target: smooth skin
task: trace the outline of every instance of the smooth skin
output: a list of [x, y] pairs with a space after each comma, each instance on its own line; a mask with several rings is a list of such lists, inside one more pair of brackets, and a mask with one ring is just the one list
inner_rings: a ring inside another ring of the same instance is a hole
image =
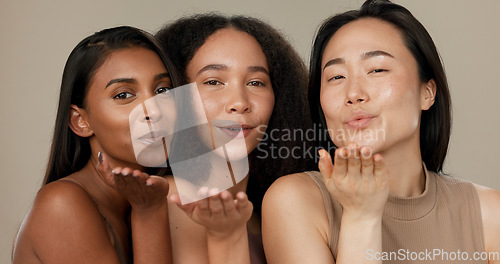
[[[208, 121], [217, 120], [230, 120], [246, 126], [245, 139], [246, 147], [243, 151], [237, 147], [225, 145], [230, 157], [247, 156], [260, 142], [262, 127], [268, 124], [274, 105], [274, 94], [271, 82], [266, 58], [258, 42], [249, 34], [232, 29], [221, 29], [206, 39], [205, 44], [201, 46], [187, 66], [186, 74], [190, 82], [196, 82]], [[154, 177], [156, 181], [168, 180], [169, 192], [168, 210], [174, 263], [208, 263], [212, 264], [235, 263], [242, 264], [250, 262], [248, 231], [260, 232], [260, 224], [256, 217], [252, 217], [253, 207], [245, 192], [248, 181], [248, 176], [228, 190], [221, 191], [204, 187], [199, 190], [201, 197], [209, 197], [199, 201], [182, 205], [173, 177], [161, 178]], [[119, 168], [112, 170], [120, 174], [141, 173], [130, 168]], [[211, 133], [222, 133], [214, 130], [220, 128], [210, 126]], [[140, 177], [133, 178], [127, 177], [133, 181], [141, 182]], [[205, 142], [208, 146], [212, 146], [212, 142]]]
[[238, 192], [235, 200], [229, 191], [220, 192], [216, 189], [207, 190], [207, 187], [200, 189], [201, 195], [206, 196], [205, 191], [212, 195], [205, 199], [190, 204], [182, 205], [178, 195], [173, 195], [169, 198], [192, 219], [196, 223], [206, 228], [208, 258], [208, 263], [250, 263], [250, 257], [248, 247], [247, 223], [252, 215], [253, 210], [253, 206], [244, 192]]
[[[128, 48], [112, 52], [95, 73], [87, 95], [85, 107], [80, 108], [72, 104], [71, 110], [70, 127], [78, 136], [89, 138], [92, 154], [86, 166], [81, 170], [62, 179], [46, 185], [38, 193], [33, 205], [22, 224], [14, 251], [14, 263], [120, 263], [115, 247], [119, 247], [127, 254], [131, 252], [129, 237], [132, 236], [134, 263], [172, 263], [169, 236], [167, 200], [168, 184], [150, 179], [145, 175], [137, 174], [138, 181], [112, 174], [110, 168], [119, 167], [128, 167], [140, 170], [145, 169], [136, 163], [131, 144], [128, 115], [132, 109], [154, 95], [167, 92], [172, 87], [164, 65], [155, 52], [142, 48]], [[110, 225], [116, 236], [115, 241], [105, 219]], [[107, 153], [102, 155], [102, 163], [98, 159], [98, 152]], [[161, 190], [152, 192], [151, 188]]]
[[[250, 127], [245, 138], [247, 154], [253, 151], [262, 137], [260, 128], [268, 124], [274, 105], [274, 94], [269, 74], [267, 60], [258, 42], [249, 34], [229, 28], [215, 31], [195, 53], [193, 59], [187, 64], [186, 73], [189, 81], [197, 84], [208, 121], [217, 120], [231, 120]], [[174, 185], [170, 189], [169, 214], [173, 248], [174, 263], [250, 263], [249, 252], [248, 230], [260, 234], [260, 224], [257, 217], [251, 216], [253, 208], [245, 193], [248, 181], [248, 176], [230, 189], [187, 206], [181, 206]], [[239, 149], [227, 149], [228, 153], [241, 153]], [[204, 190], [216, 193], [216, 190]]]
[[[338, 200], [343, 209], [338, 245], [337, 263], [381, 263], [381, 261], [367, 261], [364, 254], [367, 248], [381, 251], [381, 221], [384, 207], [389, 193], [403, 197], [417, 196], [424, 191], [425, 181], [420, 150], [419, 134], [421, 113], [433, 105], [436, 86], [432, 79], [424, 83], [419, 80], [416, 61], [404, 44], [400, 32], [392, 24], [373, 18], [364, 18], [349, 23], [341, 28], [333, 35], [325, 49], [322, 60], [322, 77], [320, 99], [330, 135], [338, 149], [335, 155], [335, 166], [331, 161], [331, 157], [324, 151], [320, 151], [319, 169], [332, 198]], [[264, 246], [269, 263], [335, 263], [328, 245], [329, 225], [322, 197], [318, 187], [310, 177], [302, 173], [279, 178], [269, 189], [263, 201], [263, 230]], [[497, 253], [500, 249], [500, 210], [500, 192], [477, 185], [481, 205], [486, 251]], [[343, 132], [347, 135], [357, 133], [355, 137], [342, 137], [337, 135]], [[364, 121], [352, 121], [355, 116], [364, 116]], [[376, 131], [385, 131], [384, 135], [376, 137]], [[500, 263], [498, 259], [488, 263]]]

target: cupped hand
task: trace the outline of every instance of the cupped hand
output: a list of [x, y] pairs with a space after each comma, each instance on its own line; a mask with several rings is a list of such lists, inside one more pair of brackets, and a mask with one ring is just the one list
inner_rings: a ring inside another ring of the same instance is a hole
[[133, 208], [140, 209], [154, 209], [163, 206], [167, 204], [167, 197], [169, 189], [169, 184], [166, 178], [158, 176], [150, 175], [139, 170], [134, 170], [130, 168], [125, 168], [117, 167], [113, 169], [110, 168], [108, 160], [105, 154], [101, 152], [101, 157], [97, 167], [98, 172], [106, 183], [113, 188], [127, 199]]
[[372, 150], [368, 147], [360, 147], [352, 144], [347, 147], [337, 149], [335, 152], [335, 162], [333, 165], [330, 154], [325, 150], [320, 150], [320, 154], [319, 169], [330, 195], [342, 205], [344, 215], [349, 214], [356, 217], [368, 217], [381, 218], [389, 195], [389, 188], [388, 179], [383, 159], [383, 157], [379, 154], [372, 155]]
[[195, 222], [206, 227], [208, 234], [218, 238], [222, 238], [233, 235], [238, 230], [246, 229], [246, 224], [252, 214], [253, 206], [244, 192], [238, 192], [235, 200], [229, 191], [220, 192], [216, 189], [209, 190], [206, 186], [199, 189], [199, 195], [204, 197], [208, 195], [210, 196], [203, 199], [186, 205], [182, 205], [179, 196], [175, 194], [169, 198]]

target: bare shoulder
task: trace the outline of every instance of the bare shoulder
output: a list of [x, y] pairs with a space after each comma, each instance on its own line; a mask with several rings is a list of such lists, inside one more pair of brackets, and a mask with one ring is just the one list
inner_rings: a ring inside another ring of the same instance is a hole
[[57, 234], [66, 232], [65, 228], [78, 228], [78, 226], [84, 226], [97, 223], [102, 222], [102, 218], [95, 203], [83, 188], [76, 184], [68, 181], [56, 181], [42, 187], [37, 194], [34, 202], [23, 224], [27, 228], [28, 234], [36, 240], [40, 236], [52, 235], [57, 236]]
[[92, 211], [98, 212], [95, 202], [92, 199], [83, 188], [73, 182], [65, 181], [56, 181], [42, 187], [37, 194], [33, 205], [32, 212], [50, 217], [69, 217], [72, 215], [77, 214], [81, 217], [80, 213], [83, 211], [87, 212]]
[[[500, 191], [490, 188], [479, 185], [475, 185], [479, 198], [481, 207], [481, 211], [484, 233], [486, 251], [491, 252], [500, 252], [500, 236], [497, 235], [500, 234], [500, 210], [497, 208], [500, 208]], [[499, 262], [491, 261], [488, 263], [500, 263], [500, 260], [495, 260]]]
[[265, 194], [262, 206], [262, 230], [264, 247], [268, 263], [331, 263], [332, 258], [328, 246], [329, 228], [329, 224], [324, 205], [322, 195], [318, 186], [312, 178], [305, 173], [299, 173], [282, 177], [275, 181]]
[[[500, 208], [500, 191], [487, 187], [475, 184], [476, 189], [478, 194], [481, 206], [482, 214], [488, 218], [496, 216], [500, 216], [500, 210], [497, 209]], [[500, 224], [500, 217], [496, 217], [497, 220]]]
[[[319, 188], [315, 181], [307, 173], [297, 173], [278, 178], [267, 191], [263, 200], [263, 210], [266, 211], [271, 212], [271, 214], [278, 213], [281, 211], [286, 211], [288, 215], [291, 212], [297, 212], [297, 217], [304, 217], [309, 216], [313, 213], [318, 214], [322, 214], [324, 211], [324, 205], [322, 196]], [[303, 220], [308, 220], [311, 218], [309, 217]]]
[[303, 172], [284, 176], [277, 179], [266, 192], [264, 200], [279, 200], [275, 202], [286, 201], [290, 201], [290, 198], [296, 197], [296, 199], [311, 198], [315, 197], [317, 198], [321, 198], [321, 195], [319, 191], [319, 188], [312, 178], [307, 174]]
[[[80, 186], [74, 183], [66, 181], [56, 181], [45, 186], [40, 189], [30, 210], [24, 220], [20, 230], [17, 243], [16, 248], [22, 249], [26, 254], [25, 248], [29, 252], [37, 256], [42, 262], [46, 261], [50, 262], [67, 257], [69, 259], [79, 256], [85, 252], [87, 247], [100, 246], [104, 249], [112, 249], [112, 247], [106, 248], [111, 245], [108, 237], [106, 227], [95, 202], [90, 197]], [[82, 245], [77, 248], [76, 245]]]

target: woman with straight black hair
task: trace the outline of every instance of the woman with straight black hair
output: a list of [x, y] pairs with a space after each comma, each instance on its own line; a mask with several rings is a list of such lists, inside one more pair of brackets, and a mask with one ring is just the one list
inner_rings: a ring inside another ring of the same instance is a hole
[[[16, 241], [13, 254], [13, 263], [172, 263], [167, 204], [168, 182], [162, 178], [138, 172], [148, 169], [138, 163], [132, 147], [129, 115], [133, 109], [144, 106], [148, 100], [158, 95], [168, 95], [173, 87], [179, 85], [179, 80], [168, 59], [155, 39], [148, 33], [132, 27], [122, 26], [100, 31], [82, 40], [72, 51], [65, 65], [51, 151], [43, 185], [36, 197], [33, 205], [23, 222]], [[111, 173], [111, 168], [130, 168], [119, 172]], [[153, 115], [159, 118], [157, 111], [144, 120], [153, 122]], [[131, 173], [133, 177], [123, 177]]]
[[[214, 13], [207, 13], [184, 17], [162, 28], [155, 36], [171, 56], [172, 62], [182, 75], [184, 83], [196, 83], [209, 121], [220, 119], [235, 121], [241, 124], [241, 136], [245, 138], [249, 165], [249, 173], [242, 181], [226, 191], [196, 203], [176, 208], [173, 204], [169, 206], [172, 235], [174, 263], [208, 263], [231, 263], [265, 263], [262, 247], [260, 233], [260, 211], [262, 198], [265, 192], [274, 180], [283, 175], [298, 172], [312, 168], [314, 153], [310, 152], [312, 148], [303, 138], [293, 136], [294, 131], [306, 131], [311, 126], [306, 96], [307, 76], [306, 68], [300, 57], [284, 37], [275, 29], [261, 20], [243, 16], [228, 17]], [[234, 210], [232, 204], [233, 197], [245, 197], [245, 191], [253, 205], [253, 209], [247, 205], [244, 210]], [[208, 217], [200, 217], [201, 213], [195, 208], [202, 208]], [[229, 217], [235, 211], [239, 211], [239, 217]], [[177, 198], [172, 200], [178, 202]]]
[[500, 192], [441, 174], [450, 136], [451, 118], [451, 102], [445, 72], [432, 39], [420, 22], [405, 8], [386, 0], [367, 0], [361, 8], [336, 15], [326, 20], [318, 30], [313, 47], [310, 64], [309, 98], [313, 120], [316, 124], [328, 129], [329, 139], [318, 144], [325, 146], [334, 142], [333, 164], [329, 151], [320, 150], [319, 171], [310, 171], [280, 178], [268, 189], [263, 202], [263, 240], [268, 263], [407, 263], [413, 260], [418, 263], [500, 263], [500, 210]]

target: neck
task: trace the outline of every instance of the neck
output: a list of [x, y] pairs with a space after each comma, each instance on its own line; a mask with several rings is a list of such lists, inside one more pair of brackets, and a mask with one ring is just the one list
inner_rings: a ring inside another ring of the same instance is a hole
[[85, 187], [89, 193], [96, 201], [101, 210], [104, 209], [118, 216], [125, 217], [128, 212], [130, 208], [128, 201], [113, 188], [106, 184], [106, 183], [98, 172], [96, 168], [97, 162], [96, 158], [91, 157], [89, 161], [76, 177], [78, 181], [82, 183]]
[[384, 159], [385, 165], [388, 173], [390, 193], [397, 196], [404, 197], [411, 197], [421, 195], [425, 188], [425, 177], [423, 169], [421, 156], [419, 146], [417, 151], [411, 151], [414, 147], [407, 150], [399, 146], [392, 149], [398, 149], [398, 151], [381, 153]]

